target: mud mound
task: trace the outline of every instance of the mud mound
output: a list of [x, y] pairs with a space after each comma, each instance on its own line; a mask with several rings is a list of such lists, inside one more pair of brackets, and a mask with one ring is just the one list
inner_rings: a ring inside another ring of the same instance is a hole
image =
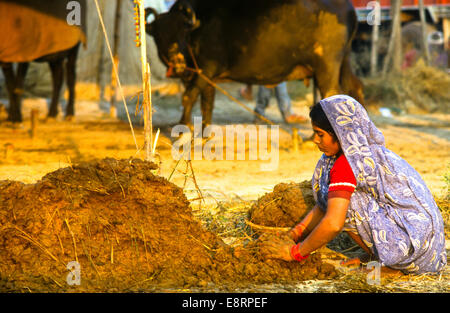
[[[219, 237], [203, 228], [193, 217], [188, 201], [179, 187], [151, 173], [157, 167], [152, 163], [136, 160], [105, 159], [57, 170], [48, 174], [35, 184], [27, 185], [14, 181], [0, 181], [0, 289], [4, 291], [61, 291], [65, 292], [148, 291], [170, 288], [206, 287], [211, 285], [230, 286], [289, 281], [333, 277], [337, 274], [331, 265], [322, 263], [320, 254], [316, 253], [304, 264], [261, 260], [255, 242], [234, 249], [224, 244]], [[80, 263], [81, 284], [71, 286], [66, 282], [69, 272], [67, 265], [71, 260]]]
[[292, 227], [299, 223], [306, 214], [310, 210], [314, 207], [315, 203], [311, 187], [311, 181], [304, 181], [300, 183], [281, 183], [275, 186], [273, 192], [267, 194], [258, 199], [258, 201], [251, 207], [249, 214], [250, 221], [256, 224], [273, 227]]

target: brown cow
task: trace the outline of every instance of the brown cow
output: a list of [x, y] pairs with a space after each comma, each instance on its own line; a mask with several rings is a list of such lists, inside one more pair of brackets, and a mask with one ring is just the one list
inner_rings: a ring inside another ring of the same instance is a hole
[[[1, 0], [0, 5], [0, 64], [4, 73], [9, 100], [8, 120], [14, 122], [22, 122], [21, 105], [21, 96], [25, 77], [30, 62], [48, 62], [52, 73], [53, 91], [50, 109], [48, 115], [50, 117], [56, 117], [58, 110], [58, 101], [63, 80], [64, 64], [66, 60], [66, 76], [69, 93], [69, 99], [65, 116], [74, 116], [74, 108], [76, 72], [76, 59], [80, 42], [86, 43], [86, 37], [82, 27], [68, 24], [68, 15], [71, 9], [67, 5], [69, 1], [56, 1], [48, 0], [44, 1], [22, 0], [11, 1]], [[84, 1], [78, 1], [80, 11], [81, 21], [84, 16], [85, 5]], [[13, 63], [18, 63], [17, 72], [13, 71]]]

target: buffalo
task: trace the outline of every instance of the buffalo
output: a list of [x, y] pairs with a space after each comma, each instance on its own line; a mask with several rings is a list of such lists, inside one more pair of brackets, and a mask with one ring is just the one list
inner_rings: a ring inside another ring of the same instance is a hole
[[[78, 25], [69, 25], [67, 18], [69, 13], [67, 5], [68, 1], [56, 1], [48, 0], [44, 1], [18, 0], [16, 1], [0, 1], [0, 26], [2, 30], [0, 34], [0, 66], [2, 67], [9, 99], [8, 120], [12, 122], [22, 122], [21, 105], [21, 96], [29, 62], [48, 62], [52, 74], [53, 92], [48, 117], [56, 117], [58, 113], [58, 102], [64, 76], [64, 64], [66, 72], [66, 79], [69, 95], [66, 111], [66, 118], [74, 115], [75, 88], [76, 76], [76, 61], [80, 42], [87, 43], [84, 31]], [[81, 2], [79, 15], [84, 16], [84, 1]], [[15, 73], [13, 63], [18, 63]]]
[[351, 41], [355, 34], [357, 26], [357, 19], [355, 11], [350, 1], [338, 0], [178, 0], [167, 13], [158, 14], [151, 8], [146, 9], [146, 15], [155, 14], [155, 20], [146, 26], [146, 32], [154, 38], [157, 46], [159, 58], [168, 67], [167, 76], [180, 78], [186, 87], [182, 98], [183, 112], [180, 123], [190, 125], [192, 106], [200, 95], [204, 127], [211, 123], [215, 91], [211, 82], [230, 81], [262, 85], [275, 85], [283, 81], [308, 79], [312, 78], [322, 97], [326, 97], [340, 93], [346, 93], [363, 103], [362, 85], [360, 81], [353, 73], [350, 66]]

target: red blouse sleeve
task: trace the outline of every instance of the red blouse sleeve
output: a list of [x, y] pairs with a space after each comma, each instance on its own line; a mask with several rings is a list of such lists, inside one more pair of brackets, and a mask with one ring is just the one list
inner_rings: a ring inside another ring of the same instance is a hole
[[352, 170], [344, 154], [341, 154], [337, 159], [330, 172], [330, 180], [328, 194], [328, 198], [339, 197], [343, 198], [350, 199], [351, 195], [354, 191], [356, 187], [356, 180]]

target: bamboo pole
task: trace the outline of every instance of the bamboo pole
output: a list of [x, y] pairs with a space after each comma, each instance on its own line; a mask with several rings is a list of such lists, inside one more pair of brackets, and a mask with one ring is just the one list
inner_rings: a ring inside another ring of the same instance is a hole
[[[121, 13], [122, 0], [117, 0], [116, 6], [114, 26], [114, 35], [113, 58], [113, 62], [117, 70], [119, 69], [119, 58], [118, 53], [119, 39], [119, 29]], [[115, 102], [117, 85], [117, 80], [115, 76], [114, 65], [111, 70], [111, 83], [110, 106], [110, 116], [114, 118], [118, 117], [117, 116], [117, 110]]]
[[[96, 82], [98, 87], [99, 95], [99, 100], [100, 102], [104, 100], [104, 89], [105, 89], [103, 77], [104, 69], [105, 58], [104, 55], [104, 44], [103, 40], [99, 39], [101, 38], [101, 32], [99, 32], [98, 35], [97, 50], [99, 51], [99, 55], [97, 63], [97, 71]], [[100, 11], [104, 11], [105, 7], [105, 0], [100, 0], [99, 7], [100, 7]], [[99, 28], [101, 28], [101, 23], [99, 20]]]
[[[384, 61], [382, 73], [384, 77], [387, 73], [389, 68], [391, 68], [393, 72], [399, 72], [401, 67], [401, 58], [402, 54], [401, 49], [401, 10], [402, 0], [393, 0], [391, 7], [391, 14], [392, 18], [391, 33], [387, 54]], [[392, 60], [392, 67], [391, 65]]]
[[371, 46], [370, 69], [370, 73], [373, 78], [376, 75], [377, 71], [378, 63], [377, 65], [378, 57], [378, 52], [379, 30], [379, 26], [381, 22], [381, 15], [380, 17], [381, 12], [380, 7], [379, 0], [376, 0], [377, 4], [375, 10], [376, 10], [374, 23], [373, 23], [372, 27]]
[[141, 53], [142, 76], [143, 96], [144, 126], [144, 135], [145, 159], [147, 161], [153, 160], [152, 143], [152, 114], [151, 91], [151, 76], [150, 65], [147, 61], [146, 41], [145, 22], [145, 14], [144, 5], [142, 0], [135, 0], [135, 3], [137, 3], [139, 8], [139, 26], [140, 32], [139, 37], [139, 41]]
[[393, 68], [396, 73], [400, 73], [403, 59], [402, 42], [401, 19], [402, 4], [403, 0], [397, 0], [396, 2], [395, 13], [395, 24], [396, 22], [395, 29], [396, 32], [395, 36], [394, 45], [393, 64]]
[[423, 50], [422, 51], [424, 54], [426, 65], [430, 66], [430, 55], [428, 47], [427, 38], [427, 26], [425, 14], [424, 2], [423, 0], [419, 0], [419, 7], [420, 17], [422, 32], [422, 46]]

